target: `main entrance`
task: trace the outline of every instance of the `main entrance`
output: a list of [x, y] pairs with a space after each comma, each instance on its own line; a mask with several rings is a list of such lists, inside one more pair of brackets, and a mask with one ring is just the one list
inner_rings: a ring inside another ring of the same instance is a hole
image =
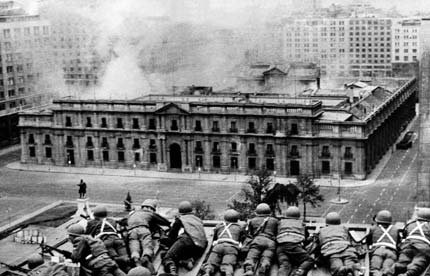
[[170, 151], [170, 168], [173, 169], [181, 169], [182, 167], [181, 154], [181, 150], [180, 146], [176, 143], [174, 143], [169, 146]]

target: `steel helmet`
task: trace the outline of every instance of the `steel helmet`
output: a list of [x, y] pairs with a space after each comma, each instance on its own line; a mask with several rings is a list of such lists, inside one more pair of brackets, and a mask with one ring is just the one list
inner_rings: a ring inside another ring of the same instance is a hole
[[298, 219], [300, 218], [300, 212], [298, 207], [294, 206], [289, 206], [291, 207], [288, 207], [285, 213], [285, 217], [287, 218]]
[[420, 207], [417, 212], [417, 218], [419, 219], [426, 220], [430, 221], [430, 208], [428, 207]]
[[147, 207], [153, 210], [154, 211], [155, 211], [157, 206], [156, 205], [155, 200], [151, 199], [146, 199], [146, 201], [145, 199], [141, 205], [142, 209], [143, 207]]
[[30, 255], [27, 260], [27, 264], [30, 269], [33, 269], [39, 266], [44, 263], [44, 261], [43, 257], [39, 254], [35, 253], [35, 254]]
[[131, 269], [127, 274], [129, 276], [151, 276], [151, 272], [145, 267], [138, 266], [136, 267]]
[[183, 201], [179, 203], [178, 208], [178, 212], [181, 214], [187, 214], [192, 212], [192, 206], [190, 202], [188, 201]]
[[326, 215], [326, 224], [331, 225], [340, 225], [341, 223], [341, 219], [338, 213], [336, 212], [331, 212]]
[[224, 220], [227, 222], [237, 222], [239, 219], [239, 214], [236, 210], [230, 209], [229, 209], [225, 211], [224, 216]]
[[107, 208], [104, 206], [99, 205], [94, 208], [93, 213], [94, 217], [103, 218], [107, 217]]
[[73, 236], [77, 236], [81, 235], [85, 233], [85, 230], [83, 226], [79, 224], [73, 224], [67, 228], [68, 234]]
[[255, 212], [256, 212], [257, 215], [269, 215], [271, 214], [271, 210], [268, 204], [264, 203], [260, 203], [256, 208]]
[[391, 224], [392, 222], [392, 215], [390, 211], [386, 210], [382, 210], [378, 212], [375, 218], [375, 222], [385, 224]]

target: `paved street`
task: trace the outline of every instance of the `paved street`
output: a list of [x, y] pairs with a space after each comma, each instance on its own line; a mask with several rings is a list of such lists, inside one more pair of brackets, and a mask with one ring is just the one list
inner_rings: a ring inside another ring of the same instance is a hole
[[[201, 199], [209, 203], [218, 213], [225, 209], [226, 201], [240, 190], [241, 184], [230, 182], [221, 177], [223, 181], [207, 180], [203, 174], [201, 179], [190, 180], [178, 179], [130, 177], [122, 176], [112, 176], [58, 173], [12, 170], [3, 166], [19, 159], [19, 152], [15, 151], [1, 156], [0, 161], [0, 220], [3, 221], [19, 217], [26, 209], [31, 210], [57, 200], [74, 200], [77, 196], [77, 184], [82, 177], [87, 183], [89, 196], [93, 202], [104, 202], [121, 204], [126, 195], [127, 191], [131, 192], [133, 200], [137, 203], [146, 198], [153, 198], [158, 196], [163, 207], [175, 207], [178, 202], [185, 199]], [[335, 181], [333, 187], [322, 187], [321, 190], [326, 199], [321, 208], [313, 209], [308, 207], [308, 215], [313, 216], [321, 216], [331, 211], [339, 211], [344, 221], [355, 223], [369, 223], [376, 212], [384, 208], [392, 209], [396, 220], [403, 221], [407, 219], [414, 205], [418, 146], [415, 142], [411, 149], [394, 151], [390, 159], [375, 182], [368, 186], [353, 188], [342, 188], [341, 197], [349, 200], [349, 204], [343, 205], [330, 204], [329, 200], [337, 197], [337, 189]], [[415, 125], [412, 130], [417, 130]]]

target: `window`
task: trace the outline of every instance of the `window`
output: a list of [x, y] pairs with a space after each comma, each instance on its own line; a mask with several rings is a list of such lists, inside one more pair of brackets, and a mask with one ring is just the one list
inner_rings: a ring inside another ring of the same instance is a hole
[[66, 117], [66, 124], [65, 122], [66, 127], [71, 127], [72, 125], [71, 117], [67, 116]]
[[36, 155], [35, 151], [35, 147], [33, 146], [31, 147], [29, 147], [29, 156], [31, 157], [35, 157]]
[[132, 121], [132, 128], [135, 129], [139, 129], [139, 122], [138, 118], [133, 118]]
[[152, 119], [149, 119], [149, 129], [154, 130], [156, 129], [156, 120], [154, 118], [150, 118]]
[[345, 162], [344, 167], [344, 173], [347, 175], [351, 175], [352, 173], [352, 162]]
[[52, 148], [50, 147], [46, 147], [45, 150], [45, 157], [48, 158], [52, 158]]
[[195, 158], [195, 163], [196, 167], [200, 168], [203, 167], [203, 159], [201, 155], [197, 155]]
[[194, 130], [197, 131], [202, 131], [201, 121], [200, 120], [196, 120], [195, 122], [195, 126]]
[[93, 146], [93, 141], [91, 136], [88, 136], [87, 138], [86, 147], [93, 147], [94, 145]]
[[269, 158], [267, 159], [266, 160], [266, 169], [269, 170], [273, 171], [275, 169], [274, 166], [274, 160], [273, 158]]
[[322, 174], [330, 174], [330, 162], [328, 161], [322, 161]]
[[116, 128], [124, 128], [122, 118], [117, 118], [117, 121]]
[[290, 175], [295, 176], [299, 175], [300, 173], [300, 162], [297, 160], [291, 160], [290, 163]]
[[72, 136], [67, 136], [66, 139], [66, 145], [67, 147], [71, 147], [75, 146], [73, 144]]
[[87, 150], [87, 160], [90, 161], [94, 161], [94, 151], [92, 150]]
[[102, 137], [102, 142], [101, 147], [103, 148], [107, 148], [105, 149], [109, 148], [108, 140], [107, 137]]
[[151, 150], [156, 150], [157, 148], [156, 144], [156, 140], [154, 139], [150, 139], [150, 143], [149, 148]]
[[330, 153], [329, 146], [323, 146], [322, 149], [321, 156], [324, 157], [330, 157]]
[[123, 138], [118, 138], [117, 143], [117, 149], [124, 149], [125, 147], [123, 142]]
[[214, 132], [219, 132], [220, 131], [218, 123], [218, 121], [213, 121], [213, 125], [212, 130]]
[[124, 151], [118, 151], [118, 162], [124, 162], [125, 160], [125, 156]]
[[171, 130], [173, 131], [177, 131], [178, 129], [178, 125], [177, 120], [172, 120], [171, 123]]
[[220, 168], [221, 163], [220, 160], [220, 156], [216, 155], [212, 157], [213, 165], [214, 168]]
[[255, 145], [254, 143], [249, 143], [248, 148], [248, 154], [256, 154]]
[[220, 153], [219, 142], [213, 142], [212, 153]]
[[238, 167], [238, 158], [236, 157], [231, 157], [230, 160], [230, 168], [233, 169], [237, 169]]
[[248, 168], [251, 169], [256, 169], [256, 158], [252, 157], [253, 158], [248, 158]]
[[274, 133], [273, 123], [269, 123], [271, 122], [267, 123], [266, 129], [266, 133], [272, 134], [273, 133]]
[[297, 145], [292, 145], [291, 147], [290, 156], [295, 157], [299, 157], [299, 153]]
[[101, 126], [103, 128], [107, 128], [107, 122], [106, 118], [103, 117], [102, 119]]
[[239, 132], [238, 131], [236, 124], [236, 121], [231, 121], [230, 124], [230, 132], [237, 133], [235, 132]]
[[44, 144], [47, 145], [51, 145], [52, 143], [50, 137], [50, 135], [45, 135], [45, 139]]
[[266, 155], [274, 155], [274, 153], [273, 144], [267, 144], [266, 147]]
[[34, 135], [35, 134], [29, 134], [29, 136], [28, 143], [31, 144], [35, 144]]
[[231, 145], [231, 152], [237, 152], [237, 143], [236, 142], [232, 142]]
[[196, 141], [196, 143], [195, 150], [193, 150], [197, 153], [203, 153], [202, 142], [200, 141]]
[[296, 123], [292, 123], [294, 124], [291, 124], [291, 135], [297, 135], [298, 133], [298, 125]]
[[153, 164], [157, 164], [157, 157], [156, 153], [150, 153], [150, 163]]
[[254, 122], [248, 122], [248, 126], [247, 133], [255, 133], [256, 131]]
[[351, 147], [345, 147], [344, 159], [345, 158], [353, 158], [352, 149]]
[[86, 127], [92, 127], [91, 117], [87, 117], [86, 120]]
[[140, 143], [138, 138], [134, 138], [136, 139], [133, 139], [133, 149], [139, 149], [140, 147]]
[[134, 155], [134, 162], [140, 162], [140, 153], [139, 152], [135, 152]]
[[109, 151], [105, 150], [102, 152], [103, 157], [103, 161], [108, 162], [109, 160]]

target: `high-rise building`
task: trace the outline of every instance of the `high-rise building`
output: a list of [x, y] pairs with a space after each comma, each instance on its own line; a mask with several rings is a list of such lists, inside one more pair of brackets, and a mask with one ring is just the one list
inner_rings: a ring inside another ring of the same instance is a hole
[[44, 77], [48, 75], [52, 64], [50, 57], [50, 25], [48, 21], [42, 19], [36, 15], [28, 15], [17, 5], [13, 1], [2, 3], [0, 10], [0, 91], [0, 146], [18, 142], [19, 135], [17, 127], [19, 111], [46, 102], [47, 98], [46, 92], [49, 87], [46, 87]]

